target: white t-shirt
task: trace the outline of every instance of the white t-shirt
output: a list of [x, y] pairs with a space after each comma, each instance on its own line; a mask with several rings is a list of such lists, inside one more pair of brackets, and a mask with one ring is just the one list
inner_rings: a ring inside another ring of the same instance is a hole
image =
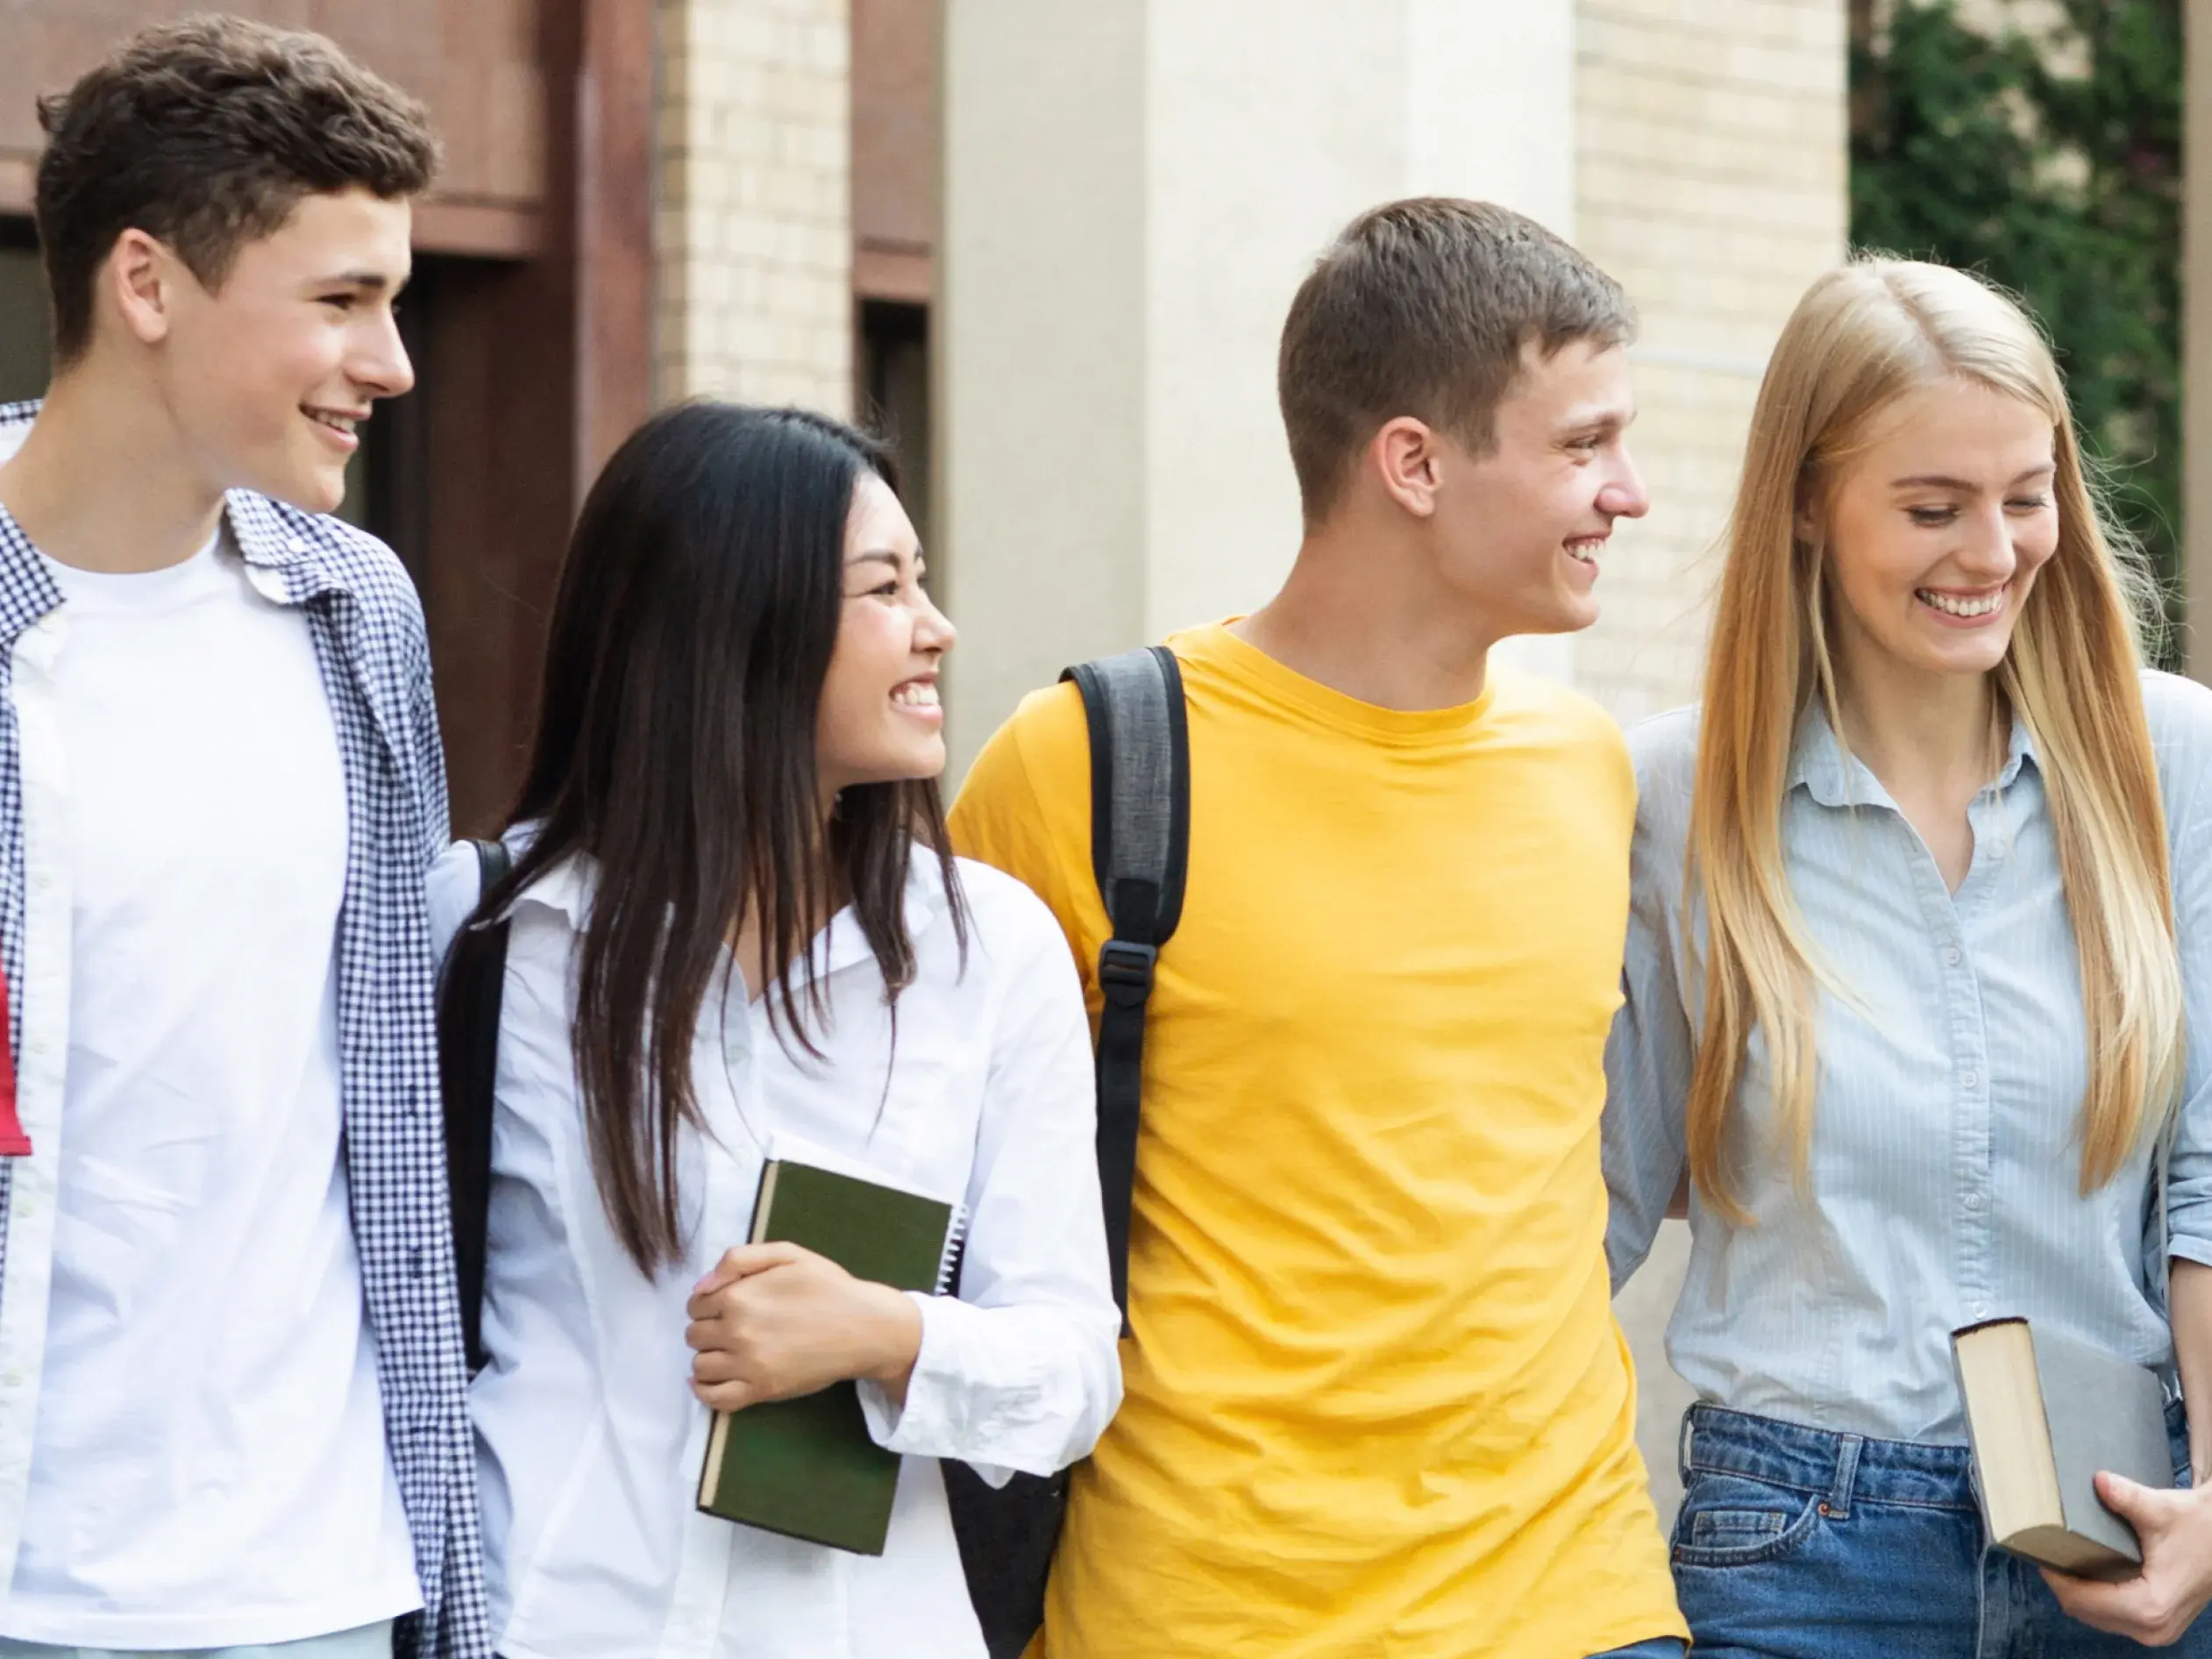
[[385, 1620], [421, 1606], [408, 1530], [388, 1455], [342, 1159], [334, 942], [348, 856], [346, 794], [337, 736], [304, 616], [258, 593], [237, 556], [213, 545], [182, 566], [124, 576], [49, 566], [65, 596], [64, 637], [51, 690], [50, 720], [66, 751], [72, 983], [51, 1302], [20, 1551], [0, 1613], [0, 1634], [91, 1648], [184, 1649], [283, 1642]]

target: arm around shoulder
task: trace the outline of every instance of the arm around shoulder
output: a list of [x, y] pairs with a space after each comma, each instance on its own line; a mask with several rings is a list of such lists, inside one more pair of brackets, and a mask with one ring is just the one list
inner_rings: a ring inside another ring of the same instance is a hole
[[1618, 1291], [1647, 1257], [1660, 1223], [1668, 1214], [1686, 1171], [1685, 1113], [1694, 1049], [1690, 1008], [1685, 992], [1682, 915], [1689, 795], [1696, 737], [1696, 712], [1685, 709], [1644, 723], [1629, 737], [1637, 773], [1638, 808], [1631, 852], [1631, 907], [1625, 947], [1622, 1000], [1605, 1050], [1607, 1091], [1601, 1138], [1610, 1207], [1606, 1244], [1613, 1286]]

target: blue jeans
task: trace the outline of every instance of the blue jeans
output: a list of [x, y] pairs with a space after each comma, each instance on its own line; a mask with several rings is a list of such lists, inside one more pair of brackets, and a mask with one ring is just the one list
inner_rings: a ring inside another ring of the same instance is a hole
[[1591, 1656], [1591, 1659], [1683, 1659], [1685, 1646], [1679, 1639], [1670, 1637], [1652, 1639]]
[[[1700, 1659], [2142, 1659], [2146, 1648], [2068, 1619], [2032, 1563], [1986, 1546], [1964, 1447], [1860, 1438], [1701, 1405], [1688, 1413], [1681, 1448], [1684, 1494], [1672, 1542], [1677, 1593]], [[2212, 1659], [2212, 1618], [2201, 1620], [2170, 1652], [2187, 1659]], [[2178, 1485], [2187, 1484], [2187, 1431], [2177, 1406], [2167, 1417]]]

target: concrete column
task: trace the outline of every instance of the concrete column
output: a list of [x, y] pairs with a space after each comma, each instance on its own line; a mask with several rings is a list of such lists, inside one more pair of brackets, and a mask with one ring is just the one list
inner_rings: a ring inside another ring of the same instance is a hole
[[852, 403], [850, 32], [848, 0], [658, 0], [661, 70], [656, 223], [655, 394], [661, 403], [695, 394], [806, 406], [843, 417]]
[[[1486, 196], [1518, 207], [1571, 236], [1575, 207], [1574, 0], [945, 0], [943, 219], [937, 317], [937, 539], [951, 609], [965, 636], [950, 666], [955, 773], [1026, 691], [1050, 682], [1063, 665], [1255, 605], [1274, 591], [1298, 541], [1298, 497], [1272, 392], [1277, 331], [1293, 290], [1332, 233], [1363, 207], [1421, 192]], [[1527, 655], [1564, 672], [1569, 648], [1540, 644]]]

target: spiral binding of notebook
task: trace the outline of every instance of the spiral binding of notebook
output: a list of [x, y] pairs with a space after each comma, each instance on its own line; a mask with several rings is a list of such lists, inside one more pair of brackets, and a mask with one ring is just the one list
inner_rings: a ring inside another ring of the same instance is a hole
[[956, 1295], [964, 1250], [970, 1213], [964, 1203], [954, 1203], [934, 1289], [934, 1294], [941, 1296]]

